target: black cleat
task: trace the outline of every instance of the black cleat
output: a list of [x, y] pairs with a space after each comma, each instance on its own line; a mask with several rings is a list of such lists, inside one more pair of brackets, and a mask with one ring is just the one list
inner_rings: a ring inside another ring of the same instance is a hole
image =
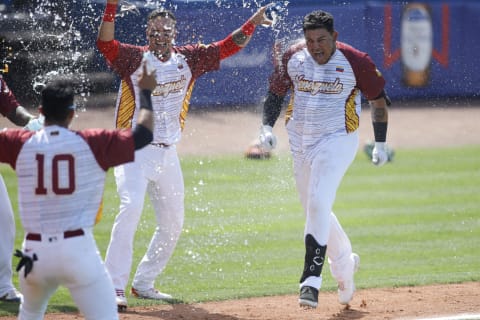
[[300, 289], [299, 302], [300, 306], [312, 308], [316, 308], [318, 304], [318, 295], [319, 291], [316, 289], [310, 286], [304, 286]]

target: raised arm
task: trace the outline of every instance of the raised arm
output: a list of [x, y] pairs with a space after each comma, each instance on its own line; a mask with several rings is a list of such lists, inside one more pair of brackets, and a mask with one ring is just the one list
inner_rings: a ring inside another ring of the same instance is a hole
[[268, 5], [260, 8], [239, 28], [234, 31], [228, 36], [224, 39], [218, 42], [220, 49], [220, 58], [224, 59], [236, 53], [246, 46], [252, 37], [256, 27], [261, 24], [265, 25], [269, 25], [273, 22], [265, 17], [265, 11]]
[[107, 2], [101, 24], [99, 30], [97, 40], [97, 46], [99, 50], [109, 62], [114, 61], [118, 54], [119, 48], [119, 43], [114, 39], [115, 25], [114, 21], [117, 8], [117, 4], [118, 0], [107, 0]]
[[5, 80], [0, 76], [0, 108], [2, 111], [1, 113], [5, 115], [12, 123], [18, 126], [23, 126], [32, 125], [32, 128], [27, 128], [32, 130], [36, 130], [40, 129], [42, 125], [39, 121], [36, 116], [33, 115], [18, 103], [14, 94], [9, 88]]
[[154, 126], [153, 115], [153, 111], [151, 97], [151, 92], [156, 88], [156, 83], [155, 72], [150, 73], [152, 74], [147, 73], [147, 69], [145, 63], [143, 66], [143, 72], [139, 79], [138, 84], [141, 90], [140, 93], [140, 110], [139, 114], [137, 118], [137, 124], [135, 128], [133, 133], [135, 144], [135, 150], [139, 149], [143, 147], [151, 142], [153, 138], [153, 130]]
[[105, 42], [114, 40], [115, 25], [114, 21], [118, 3], [118, 0], [107, 0], [106, 6], [101, 24], [99, 29], [98, 36], [98, 40], [105, 41]]

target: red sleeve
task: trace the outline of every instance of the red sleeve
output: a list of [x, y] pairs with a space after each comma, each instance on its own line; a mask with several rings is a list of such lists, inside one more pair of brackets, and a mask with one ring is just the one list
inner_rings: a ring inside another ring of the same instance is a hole
[[109, 66], [123, 79], [129, 76], [139, 68], [143, 57], [143, 53], [148, 49], [147, 46], [138, 46], [122, 43], [115, 40], [108, 42], [97, 40], [97, 45], [99, 49], [105, 57]]
[[360, 51], [344, 43], [337, 42], [337, 47], [346, 57], [353, 69], [358, 87], [367, 100], [372, 100], [378, 98], [381, 94], [385, 85], [385, 80], [380, 72], [376, 67], [374, 63], [368, 54]]
[[114, 61], [118, 54], [119, 48], [119, 42], [116, 40], [108, 41], [104, 41], [97, 39], [97, 47], [102, 54], [110, 64], [113, 60]]
[[[238, 46], [233, 40], [232, 34], [231, 33], [228, 37], [218, 42], [217, 43], [220, 49], [220, 59], [222, 60], [228, 57], [233, 55], [242, 49], [242, 47]], [[242, 32], [246, 35], [248, 36], [252, 36], [255, 30], [256, 26], [249, 20], [241, 27]]]
[[4, 116], [8, 115], [10, 113], [18, 107], [19, 105], [14, 94], [9, 88], [7, 84], [4, 79], [0, 77], [0, 113]]
[[120, 130], [90, 129], [77, 132], [89, 145], [99, 165], [106, 171], [110, 168], [125, 163], [134, 161], [134, 142], [132, 133], [130, 129]]
[[239, 46], [233, 41], [233, 38], [231, 34], [228, 37], [222, 40], [217, 42], [218, 47], [219, 45], [220, 53], [220, 59], [222, 60], [233, 55], [238, 52], [243, 48]]
[[35, 132], [21, 129], [7, 129], [0, 131], [0, 162], [6, 163], [10, 165], [14, 170], [15, 168], [17, 159], [20, 152], [24, 144]]
[[286, 96], [286, 95], [293, 84], [288, 73], [288, 63], [292, 56], [297, 52], [301, 50], [305, 47], [305, 43], [301, 42], [290, 47], [288, 49], [282, 56], [281, 63], [274, 63], [274, 71], [269, 78], [269, 91], [279, 96]]
[[220, 67], [220, 49], [218, 43], [211, 43], [213, 44], [206, 45], [202, 44], [188, 45], [180, 47], [175, 47], [174, 50], [184, 55], [189, 66], [192, 71], [193, 78], [195, 79], [207, 72], [218, 70]]

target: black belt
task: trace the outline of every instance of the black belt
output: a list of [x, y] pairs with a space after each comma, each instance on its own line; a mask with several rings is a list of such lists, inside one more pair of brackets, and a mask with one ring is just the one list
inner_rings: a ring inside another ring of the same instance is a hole
[[151, 144], [151, 145], [163, 148], [167, 148], [171, 146], [169, 144], [154, 142], [153, 142], [149, 144]]
[[[64, 239], [80, 236], [82, 236], [85, 234], [83, 230], [84, 229], [75, 229], [77, 230], [66, 231], [63, 233]], [[37, 233], [28, 233], [26, 236], [26, 240], [35, 241], [42, 241], [42, 235]]]

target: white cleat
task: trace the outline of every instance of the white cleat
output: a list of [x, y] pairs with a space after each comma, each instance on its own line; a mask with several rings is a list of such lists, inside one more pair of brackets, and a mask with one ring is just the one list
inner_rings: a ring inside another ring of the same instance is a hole
[[131, 290], [131, 294], [137, 298], [146, 299], [158, 300], [171, 301], [173, 300], [172, 296], [168, 294], [160, 292], [154, 288], [151, 288], [146, 290], [142, 290], [136, 289], [132, 287]]
[[355, 253], [351, 253], [351, 259], [352, 257], [354, 263], [353, 268], [351, 279], [344, 281], [342, 281], [338, 282], [338, 297], [339, 303], [344, 305], [348, 305], [353, 298], [354, 293], [355, 291], [354, 274], [358, 271], [360, 262], [360, 257]]
[[23, 298], [23, 296], [17, 289], [13, 288], [10, 289], [10, 290], [6, 292], [3, 296], [0, 296], [0, 301], [7, 302], [19, 303], [22, 302]]

